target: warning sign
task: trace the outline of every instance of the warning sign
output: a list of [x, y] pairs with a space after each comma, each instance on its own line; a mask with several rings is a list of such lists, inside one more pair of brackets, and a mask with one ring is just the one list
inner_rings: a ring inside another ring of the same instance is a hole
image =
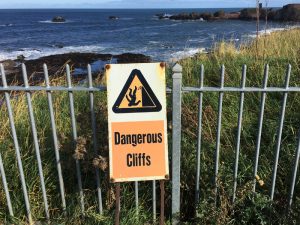
[[142, 74], [140, 70], [135, 69], [131, 73], [118, 98], [116, 102], [113, 107], [113, 111], [116, 113], [122, 113], [143, 112], [156, 112], [161, 110], [162, 108], [160, 103]]
[[106, 66], [108, 106], [109, 143], [110, 159], [110, 177], [112, 182], [151, 180], [167, 179], [169, 173], [168, 168], [166, 105], [165, 74], [165, 69], [164, 64], [156, 63], [148, 63], [146, 64], [111, 64]]

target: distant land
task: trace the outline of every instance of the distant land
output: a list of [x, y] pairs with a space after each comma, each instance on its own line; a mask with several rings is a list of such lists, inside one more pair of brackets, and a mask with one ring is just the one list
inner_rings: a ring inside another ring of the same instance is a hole
[[[227, 13], [223, 10], [216, 11], [215, 13], [206, 12], [202, 13], [198, 13], [194, 12], [190, 13], [182, 13], [174, 15], [164, 14], [157, 14], [159, 19], [182, 20], [212, 20], [229, 19], [250, 20], [254, 20], [257, 16], [256, 12], [256, 8], [245, 8], [240, 11]], [[268, 8], [264, 8], [260, 7], [259, 14], [260, 19], [265, 19], [267, 15], [268, 20], [273, 21], [271, 20], [278, 21], [283, 21], [300, 22], [300, 4], [288, 4], [278, 9]]]

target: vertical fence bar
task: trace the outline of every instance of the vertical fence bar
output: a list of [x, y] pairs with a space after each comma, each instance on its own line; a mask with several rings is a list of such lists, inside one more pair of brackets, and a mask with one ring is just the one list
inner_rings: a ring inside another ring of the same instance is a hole
[[182, 67], [177, 63], [173, 68], [173, 75], [172, 77], [173, 81], [172, 98], [172, 129], [172, 186], [172, 224], [179, 224], [180, 216], [180, 170], [181, 148], [181, 106], [182, 72]]
[[165, 197], [165, 182], [164, 180], [160, 180], [160, 207], [161, 207], [160, 212], [160, 225], [164, 225], [165, 223], [164, 224], [165, 216], [165, 199], [164, 201]]
[[153, 198], [152, 202], [153, 206], [153, 223], [157, 222], [156, 221], [156, 181], [154, 180], [153, 179], [152, 184]]
[[[202, 114], [203, 96], [203, 92], [199, 92], [198, 101], [198, 121], [197, 148], [197, 164], [196, 179], [195, 198], [195, 203], [197, 208], [197, 204], [198, 206], [200, 195], [200, 174], [201, 148], [201, 144], [202, 126]], [[204, 67], [202, 63], [200, 70], [200, 74], [199, 87], [202, 88], [203, 88], [204, 78]]]
[[[76, 146], [78, 136], [77, 135], [76, 123], [75, 116], [74, 103], [74, 99], [73, 92], [71, 91], [69, 91], [69, 100], [70, 106], [71, 122], [72, 126], [73, 140], [74, 146]], [[85, 208], [84, 210], [84, 199], [82, 185], [81, 172], [80, 168], [80, 164], [79, 159], [76, 159], [75, 161], [76, 165], [76, 169], [78, 186], [79, 190], [80, 198], [81, 210], [84, 215]], [[71, 77], [70, 72], [70, 68], [68, 64], [66, 66], [67, 82], [68, 88], [72, 88]]]
[[298, 142], [297, 150], [296, 152], [294, 165], [293, 172], [292, 176], [290, 189], [289, 193], [288, 208], [289, 209], [290, 209], [293, 201], [294, 191], [296, 180], [298, 169], [299, 160], [300, 156], [300, 131], [299, 129]]
[[121, 190], [120, 186], [120, 183], [116, 183], [115, 185], [116, 189], [116, 201], [115, 216], [115, 225], [119, 225], [120, 223], [120, 188]]
[[[224, 92], [220, 92], [219, 94], [218, 111], [217, 131], [216, 138], [216, 142], [215, 161], [215, 171], [214, 182], [215, 190], [214, 188], [215, 196], [215, 200], [217, 199], [218, 185], [218, 179], [219, 161], [220, 143], [221, 130], [222, 114], [223, 98]], [[220, 89], [223, 89], [224, 87], [225, 65], [222, 65], [221, 70]]]
[[7, 204], [10, 216], [14, 216], [13, 210], [11, 202], [11, 200], [8, 187], [7, 183], [6, 176], [4, 168], [2, 158], [0, 153], [0, 176], [2, 177], [2, 181], [6, 197]]
[[[30, 116], [31, 127], [33, 138], [35, 150], [38, 166], [38, 170], [41, 184], [42, 192], [44, 203], [46, 217], [49, 221], [49, 213], [47, 197], [44, 179], [43, 170], [41, 159], [37, 133], [35, 120], [33, 110], [32, 104], [31, 95], [30, 91], [26, 91], [27, 104], [28, 108], [29, 118]], [[26, 69], [25, 64], [22, 64], [22, 71], [25, 88], [29, 88], [27, 72]]]
[[[238, 118], [238, 124], [237, 137], [236, 150], [235, 161], [234, 174], [234, 178], [233, 197], [232, 202], [235, 202], [237, 185], [238, 167], [239, 160], [240, 146], [240, 141], [242, 125], [243, 112], [244, 102], [244, 92], [241, 92], [240, 97], [239, 113]], [[247, 67], [245, 64], [243, 67], [241, 83], [240, 87], [243, 89], [245, 88], [246, 78], [246, 73]]]
[[[94, 95], [93, 91], [90, 91], [89, 93], [90, 103], [91, 117], [93, 136], [93, 146], [94, 152], [97, 156], [98, 154], [98, 146], [96, 125], [96, 121], [94, 105]], [[100, 182], [100, 173], [99, 168], [95, 168], [96, 178], [97, 191], [99, 208], [99, 213], [102, 214], [103, 212], [102, 196], [102, 192]], [[88, 78], [89, 88], [93, 88], [92, 80], [92, 76], [91, 67], [92, 66], [88, 65]]]
[[62, 201], [62, 208], [65, 213], [66, 211], [65, 190], [64, 185], [63, 177], [62, 173], [60, 156], [59, 151], [57, 134], [55, 120], [53, 106], [52, 98], [52, 94], [50, 90], [50, 85], [48, 71], [46, 64], [44, 64], [43, 67], [45, 79], [46, 86], [48, 90], [47, 91], [48, 104], [50, 115], [51, 125], [53, 138], [56, 163], [58, 175], [60, 192]]
[[[288, 92], [284, 92], [282, 103], [281, 114], [278, 131], [278, 134], [276, 147], [276, 151], [274, 163], [272, 179], [272, 183], [270, 197], [273, 201], [276, 182], [277, 171], [278, 165], [279, 156], [281, 144], [282, 135], [282, 131], [284, 122], [286, 106], [287, 102]], [[285, 80], [285, 89], [288, 89], [289, 87], [289, 83], [291, 71], [291, 65], [289, 64], [287, 68]]]
[[[19, 145], [18, 141], [17, 136], [14, 119], [11, 105], [10, 100], [10, 95], [7, 90], [6, 92], [5, 90], [5, 97], [8, 113], [11, 128], [15, 149], [17, 160], [20, 176], [23, 193], [25, 202], [25, 205], [27, 213], [29, 223], [32, 224], [32, 218], [29, 200], [27, 188], [24, 174]], [[5, 73], [2, 63], [1, 66], [1, 74], [3, 87], [6, 88], [8, 87], [7, 84]]]
[[[255, 192], [256, 186], [256, 179], [258, 168], [258, 164], [260, 151], [261, 137], [263, 121], [264, 116], [264, 112], [266, 96], [266, 92], [262, 92], [261, 99], [260, 111], [259, 118], [258, 131], [256, 148], [255, 163], [254, 167], [253, 188], [253, 192]], [[269, 72], [269, 64], [265, 65], [264, 74], [263, 88], [265, 89], [267, 88], [267, 84]]]

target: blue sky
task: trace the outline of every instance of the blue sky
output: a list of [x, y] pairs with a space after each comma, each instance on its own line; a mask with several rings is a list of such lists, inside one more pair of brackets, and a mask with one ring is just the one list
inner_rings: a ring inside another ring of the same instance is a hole
[[[247, 7], [254, 7], [256, 0], [50, 0], [46, 1], [42, 0], [0, 0], [0, 8], [224, 8]], [[300, 0], [261, 0], [262, 3], [269, 2], [270, 7], [282, 6], [286, 4], [293, 3], [300, 3]]]

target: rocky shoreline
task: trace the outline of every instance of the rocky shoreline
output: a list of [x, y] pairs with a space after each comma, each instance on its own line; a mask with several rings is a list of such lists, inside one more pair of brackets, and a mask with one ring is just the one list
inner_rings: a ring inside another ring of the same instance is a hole
[[5, 60], [1, 62], [4, 66], [7, 78], [8, 83], [12, 85], [12, 84], [17, 85], [23, 84], [23, 81], [21, 69], [21, 64], [25, 62], [30, 83], [32, 84], [36, 84], [44, 80], [43, 67], [43, 63], [47, 64], [50, 76], [54, 76], [58, 77], [64, 74], [65, 66], [68, 62], [72, 70], [72, 73], [77, 80], [81, 80], [85, 78], [87, 74], [87, 64], [90, 64], [92, 68], [93, 77], [103, 76], [103, 71], [105, 64], [110, 63], [146, 63], [151, 62], [151, 57], [141, 54], [126, 53], [117, 55], [107, 54], [85, 53], [66, 53], [68, 54], [52, 55], [48, 56], [39, 58], [38, 59], [28, 60], [21, 58], [14, 60]]
[[[234, 12], [230, 12], [228, 13], [223, 10], [220, 10], [213, 13], [209, 12], [199, 13], [195, 12], [189, 13], [182, 13], [174, 15], [166, 14], [156, 14], [157, 17], [162, 20], [164, 19], [177, 20], [197, 20], [204, 21], [225, 20], [229, 19], [240, 20], [253, 20], [257, 19], [257, 15], [256, 8], [245, 8], [240, 11]], [[270, 21], [293, 22], [300, 22], [300, 4], [289, 4], [284, 6], [280, 9], [264, 8], [260, 4], [259, 15], [260, 19], [265, 20], [266, 17]]]

